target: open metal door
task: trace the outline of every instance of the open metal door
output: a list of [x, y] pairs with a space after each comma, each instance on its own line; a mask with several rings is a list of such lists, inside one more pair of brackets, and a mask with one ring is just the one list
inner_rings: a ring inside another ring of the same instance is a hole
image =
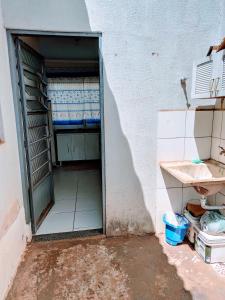
[[48, 115], [48, 105], [46, 92], [45, 71], [43, 57], [19, 39], [18, 37], [16, 40], [16, 47], [18, 63], [17, 67], [18, 69], [20, 94], [21, 110], [23, 118], [24, 140], [24, 144], [27, 167], [27, 179], [30, 204], [32, 227], [33, 234], [36, 232], [43, 218], [51, 207], [54, 202], [53, 183], [50, 144], [49, 124]]

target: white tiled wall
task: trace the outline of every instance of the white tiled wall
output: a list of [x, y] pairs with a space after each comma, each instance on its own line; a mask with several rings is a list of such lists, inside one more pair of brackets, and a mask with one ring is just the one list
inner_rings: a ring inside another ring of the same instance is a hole
[[206, 159], [210, 158], [211, 142], [211, 137], [199, 137], [197, 138], [185, 138], [185, 149], [184, 160], [201, 159]]
[[[212, 158], [220, 162], [225, 164], [225, 156], [220, 154], [221, 148], [220, 150], [219, 145], [225, 149], [225, 111], [223, 110], [216, 110], [218, 111], [214, 111], [213, 122], [212, 140], [211, 155]], [[221, 205], [225, 203], [225, 187], [221, 192], [216, 194], [215, 197], [215, 204], [217, 205]]]
[[160, 111], [158, 117], [158, 138], [184, 138], [185, 136], [185, 125], [186, 111]]
[[164, 226], [162, 222], [162, 215], [167, 211], [182, 212], [184, 207], [188, 200], [193, 199], [199, 199], [199, 196], [192, 187], [184, 186], [178, 181], [159, 167], [159, 161], [185, 160], [200, 159], [206, 159], [210, 158], [213, 126], [213, 110], [201, 111], [189, 110], [191, 111], [160, 111], [158, 114], [158, 128], [157, 151], [157, 166], [158, 170], [157, 175], [157, 191], [156, 214], [156, 232], [161, 232], [164, 230]]
[[225, 148], [225, 111], [214, 111], [213, 123], [212, 140], [211, 157], [214, 159], [223, 163], [225, 163], [225, 157], [224, 155], [220, 155], [220, 150], [219, 146], [220, 146]]

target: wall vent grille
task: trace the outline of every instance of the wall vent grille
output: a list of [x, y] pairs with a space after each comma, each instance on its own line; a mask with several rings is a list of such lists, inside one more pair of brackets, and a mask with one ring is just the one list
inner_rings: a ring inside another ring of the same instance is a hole
[[210, 81], [212, 77], [212, 61], [208, 61], [197, 65], [196, 78], [195, 93], [197, 94], [208, 93], [210, 88]]

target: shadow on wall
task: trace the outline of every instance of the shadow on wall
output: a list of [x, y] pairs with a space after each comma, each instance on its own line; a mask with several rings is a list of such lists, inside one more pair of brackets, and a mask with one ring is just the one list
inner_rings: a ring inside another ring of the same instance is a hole
[[[209, 115], [205, 117], [203, 122], [202, 118], [197, 118], [196, 116], [195, 123], [195, 136], [203, 136], [203, 132], [200, 131], [201, 127], [206, 129], [204, 135], [208, 135], [208, 138], [204, 137], [200, 138], [195, 138], [197, 150], [201, 159], [212, 159], [217, 161], [225, 165], [225, 158], [222, 152], [220, 147], [225, 148], [224, 135], [224, 130], [223, 126], [224, 122], [223, 118], [224, 114], [223, 109], [223, 100], [216, 99], [214, 110], [210, 107], [204, 106], [206, 107], [198, 107], [198, 109], [210, 109], [204, 113]], [[225, 190], [223, 189], [218, 192], [218, 193], [208, 196], [207, 199], [208, 204], [213, 205], [223, 205], [225, 202]], [[202, 125], [199, 130], [199, 123]], [[201, 139], [204, 141], [200, 143]], [[220, 211], [224, 214], [224, 211]]]
[[[193, 146], [193, 157], [194, 155], [196, 156], [191, 159], [200, 159], [205, 160], [211, 158], [211, 147], [212, 141], [213, 119], [213, 112], [212, 107], [198, 107], [196, 111], [194, 112], [193, 113], [193, 118], [190, 114], [191, 123], [192, 121], [194, 124], [194, 130], [193, 137], [194, 135]], [[195, 119], [193, 120], [193, 122], [191, 118]]]

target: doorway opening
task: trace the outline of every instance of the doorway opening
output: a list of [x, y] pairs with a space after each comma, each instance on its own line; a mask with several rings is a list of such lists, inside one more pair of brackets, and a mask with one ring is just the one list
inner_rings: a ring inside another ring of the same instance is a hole
[[98, 234], [104, 232], [103, 197], [103, 185], [104, 153], [103, 109], [103, 102], [101, 90], [101, 70], [99, 50], [99, 37], [79, 36], [36, 35], [29, 34], [12, 34], [16, 55], [16, 70], [19, 80], [19, 95], [18, 100], [21, 117], [20, 127], [22, 133], [20, 137], [23, 141], [24, 147], [23, 151], [26, 172], [24, 180], [28, 195], [32, 229], [34, 235], [64, 234], [69, 233], [84, 235]]

